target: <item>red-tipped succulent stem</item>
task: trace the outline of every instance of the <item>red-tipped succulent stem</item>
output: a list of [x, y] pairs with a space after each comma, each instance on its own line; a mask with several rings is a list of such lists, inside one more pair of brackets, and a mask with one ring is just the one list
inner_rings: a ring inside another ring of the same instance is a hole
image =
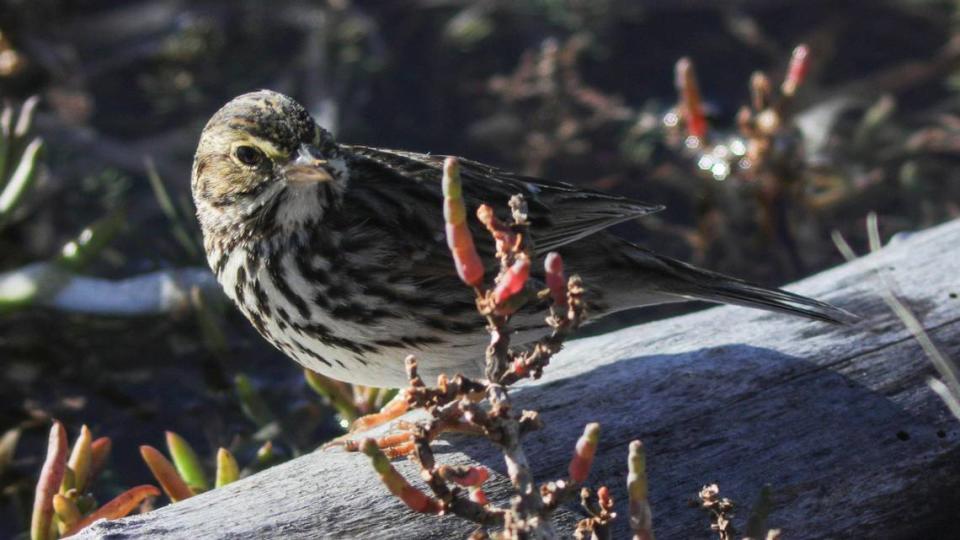
[[683, 57], [676, 63], [676, 85], [680, 98], [681, 113], [687, 129], [688, 135], [701, 140], [706, 137], [708, 126], [702, 103], [693, 63], [689, 58]]
[[54, 514], [53, 497], [60, 489], [67, 467], [68, 451], [67, 436], [64, 426], [58, 421], [54, 421], [49, 435], [47, 453], [39, 478], [36, 489], [31, 526], [31, 540], [47, 540], [50, 533], [51, 522]]
[[530, 267], [530, 259], [522, 255], [517, 257], [516, 261], [503, 274], [493, 292], [493, 300], [495, 304], [499, 306], [504, 304], [509, 301], [511, 297], [522, 291], [529, 277]]
[[181, 477], [174, 466], [160, 451], [148, 445], [142, 445], [140, 449], [142, 457], [161, 486], [172, 502], [183, 500], [193, 496], [194, 492]]
[[599, 423], [590, 423], [585, 426], [583, 434], [576, 443], [574, 455], [569, 465], [569, 474], [570, 480], [576, 484], [582, 484], [587, 478], [591, 469], [599, 439], [600, 427]]
[[382, 452], [373, 439], [365, 439], [361, 446], [362, 452], [371, 458], [374, 468], [389, 491], [400, 499], [414, 512], [435, 514], [440, 513], [442, 507], [439, 501], [428, 496], [420, 490], [410, 485], [406, 480], [392, 465], [386, 455]]
[[781, 87], [781, 92], [786, 96], [791, 97], [795, 94], [797, 89], [804, 81], [809, 70], [810, 56], [809, 48], [804, 44], [800, 44], [793, 50], [787, 74]]
[[648, 499], [648, 488], [645, 468], [646, 468], [644, 447], [640, 441], [636, 440], [631, 442], [629, 446], [627, 488], [629, 500], [629, 521], [634, 540], [653, 540], [652, 523], [652, 514]]
[[567, 280], [564, 274], [564, 266], [562, 258], [559, 253], [553, 252], [549, 252], [544, 261], [546, 283], [550, 293], [551, 298], [554, 304], [559, 307], [565, 306], [567, 302]]
[[462, 191], [458, 159], [449, 156], [444, 162], [442, 186], [444, 199], [444, 214], [447, 243], [453, 257], [457, 272], [462, 281], [468, 285], [475, 288], [480, 286], [484, 275], [483, 265], [475, 248], [472, 235], [466, 222], [466, 211]]

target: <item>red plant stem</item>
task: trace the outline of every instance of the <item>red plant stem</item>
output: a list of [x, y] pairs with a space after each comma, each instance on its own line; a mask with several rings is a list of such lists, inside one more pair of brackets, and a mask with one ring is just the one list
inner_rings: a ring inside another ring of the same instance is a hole
[[597, 489], [597, 497], [599, 506], [603, 509], [608, 511], [612, 510], [614, 505], [614, 501], [611, 495], [607, 486], [602, 486]]
[[497, 256], [502, 257], [511, 250], [515, 249], [517, 241], [517, 234], [515, 233], [495, 216], [494, 210], [488, 204], [482, 204], [477, 210], [476, 214], [478, 219], [486, 228], [495, 241]]
[[172, 463], [158, 450], [148, 445], [142, 445], [140, 449], [142, 457], [161, 486], [172, 502], [183, 500], [193, 496], [194, 492], [181, 477]]
[[66, 471], [68, 448], [66, 431], [61, 422], [55, 420], [49, 434], [47, 453], [39, 478], [36, 489], [31, 526], [31, 540], [47, 540], [54, 511], [53, 504], [53, 497], [59, 490]]
[[560, 307], [566, 306], [567, 300], [567, 281], [564, 275], [564, 266], [562, 258], [559, 253], [553, 252], [549, 252], [544, 261], [546, 283], [555, 306]]
[[585, 426], [583, 434], [577, 441], [574, 454], [569, 466], [569, 472], [570, 480], [576, 484], [582, 484], [587, 478], [591, 469], [599, 438], [600, 427], [598, 423], [590, 423]]
[[64, 536], [69, 536], [76, 533], [100, 519], [118, 519], [127, 515], [140, 505], [142, 501], [148, 497], [155, 497], [160, 495], [160, 491], [153, 485], [139, 485], [122, 493], [92, 513], [80, 520], [66, 531]]
[[502, 275], [501, 279], [493, 291], [493, 301], [498, 306], [502, 306], [523, 289], [529, 277], [530, 267], [530, 259], [522, 255], [517, 257], [516, 261]]
[[373, 439], [364, 439], [361, 449], [371, 460], [374, 468], [389, 491], [403, 501], [414, 512], [436, 514], [443, 510], [440, 502], [428, 496], [418, 489], [410, 485], [406, 480], [391, 464], [388, 458], [379, 448]]
[[781, 87], [781, 91], [784, 96], [791, 97], [795, 94], [797, 89], [804, 81], [809, 70], [810, 55], [808, 46], [804, 44], [800, 44], [793, 50], [787, 74]]
[[676, 85], [680, 98], [681, 113], [687, 128], [688, 135], [703, 140], [706, 136], [708, 127], [702, 103], [693, 63], [689, 58], [683, 57], [676, 63]]
[[92, 455], [90, 476], [87, 482], [92, 483], [103, 469], [111, 451], [112, 445], [112, 440], [108, 437], [100, 437], [93, 441], [91, 445], [91, 451]]
[[484, 506], [490, 503], [484, 492], [481, 488], [472, 488], [469, 493], [469, 498], [471, 501], [483, 506]]
[[449, 157], [444, 161], [442, 186], [444, 198], [444, 212], [447, 243], [453, 257], [455, 266], [459, 276], [463, 282], [472, 287], [480, 287], [484, 273], [484, 268], [475, 248], [472, 235], [466, 222], [466, 215], [459, 170], [459, 164], [456, 158]]
[[449, 466], [441, 465], [438, 471], [441, 477], [465, 487], [477, 487], [483, 484], [489, 477], [489, 471], [486, 467], [478, 466], [468, 467], [466, 470], [458, 471]]

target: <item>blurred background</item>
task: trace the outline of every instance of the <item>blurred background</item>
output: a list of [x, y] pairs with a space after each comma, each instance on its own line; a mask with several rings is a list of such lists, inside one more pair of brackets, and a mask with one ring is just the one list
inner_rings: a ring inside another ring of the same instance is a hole
[[[72, 437], [83, 423], [112, 441], [112, 456], [94, 491], [101, 500], [152, 478], [137, 452], [140, 444], [162, 445], [166, 429], [188, 438], [208, 468], [218, 447], [230, 448], [247, 473], [309, 450], [342, 431], [344, 415], [310, 387], [299, 367], [267, 344], [222, 298], [205, 265], [189, 195], [190, 159], [208, 116], [236, 94], [265, 87], [297, 97], [340, 141], [468, 157], [523, 172], [610, 191], [669, 206], [662, 214], [620, 227], [620, 232], [659, 252], [766, 284], [785, 284], [843, 261], [829, 237], [838, 230], [863, 252], [865, 213], [879, 211], [885, 240], [960, 216], [960, 5], [954, 0], [827, 1], [585, 0], [293, 0], [266, 2], [223, 0], [3, 0], [0, 4], [0, 98], [6, 104], [0, 128], [0, 539], [27, 530], [31, 503], [51, 417], [63, 421]], [[607, 327], [669, 313], [655, 310], [607, 323]], [[358, 396], [371, 407], [387, 396], [368, 392]]]

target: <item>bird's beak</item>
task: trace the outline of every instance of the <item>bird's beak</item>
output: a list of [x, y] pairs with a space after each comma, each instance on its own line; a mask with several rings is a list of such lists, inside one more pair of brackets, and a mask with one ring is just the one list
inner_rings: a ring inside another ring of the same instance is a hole
[[334, 180], [330, 173], [326, 168], [327, 161], [316, 157], [320, 152], [314, 147], [303, 143], [299, 148], [295, 157], [287, 164], [283, 167], [282, 172], [284, 177], [289, 184], [298, 185], [303, 185]]

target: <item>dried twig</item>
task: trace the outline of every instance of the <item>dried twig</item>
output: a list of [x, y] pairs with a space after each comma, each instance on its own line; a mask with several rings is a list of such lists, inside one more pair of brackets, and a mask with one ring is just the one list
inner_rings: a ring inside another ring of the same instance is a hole
[[734, 540], [736, 533], [732, 520], [734, 513], [735, 506], [732, 500], [719, 496], [719, 486], [716, 484], [711, 484], [703, 487], [698, 495], [700, 500], [699, 506], [708, 513], [711, 521], [711, 530], [717, 533], [720, 540]]

